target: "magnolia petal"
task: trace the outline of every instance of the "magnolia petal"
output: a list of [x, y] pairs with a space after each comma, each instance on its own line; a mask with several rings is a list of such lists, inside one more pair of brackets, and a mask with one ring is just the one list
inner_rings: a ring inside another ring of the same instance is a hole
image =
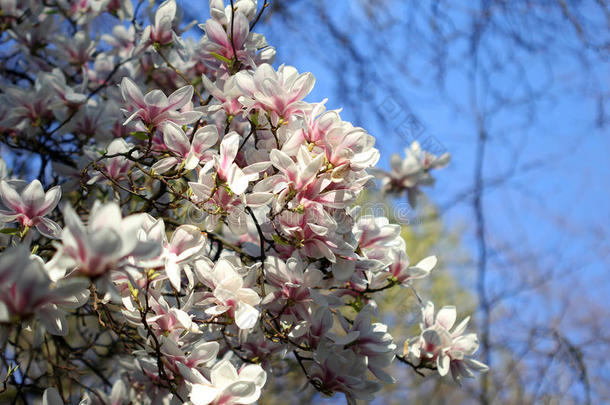
[[257, 309], [250, 305], [241, 302], [238, 303], [235, 315], [235, 323], [240, 329], [245, 330], [253, 328], [256, 324], [259, 316], [259, 312]]

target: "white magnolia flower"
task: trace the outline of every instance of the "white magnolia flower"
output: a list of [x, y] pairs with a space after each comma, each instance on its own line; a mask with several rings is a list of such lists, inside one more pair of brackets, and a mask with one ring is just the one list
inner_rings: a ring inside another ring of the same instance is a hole
[[422, 310], [423, 321], [420, 325], [422, 332], [420, 336], [410, 340], [408, 347], [408, 358], [416, 365], [423, 364], [436, 366], [439, 374], [444, 376], [450, 373], [457, 382], [463, 377], [474, 378], [472, 371], [483, 372], [488, 371], [488, 366], [470, 357], [475, 354], [479, 346], [476, 334], [463, 334], [465, 330], [470, 317], [466, 318], [450, 332], [455, 323], [457, 314], [455, 306], [445, 306], [439, 310], [435, 318], [434, 311], [434, 305], [431, 301]]
[[55, 209], [61, 197], [61, 190], [60, 186], [56, 186], [45, 192], [40, 181], [35, 180], [24, 187], [20, 187], [24, 184], [20, 182], [9, 183], [3, 179], [0, 183], [0, 199], [3, 203], [0, 206], [0, 221], [7, 222], [19, 222], [22, 227], [35, 227], [42, 234], [47, 237], [57, 239], [61, 231], [59, 225], [45, 216]]
[[43, 260], [36, 256], [31, 256], [27, 247], [20, 245], [4, 251], [0, 257], [0, 322], [9, 322], [13, 316], [21, 318], [27, 318], [33, 315], [43, 324], [49, 333], [56, 335], [66, 335], [68, 331], [68, 326], [65, 313], [61, 308], [76, 308], [82, 306], [89, 296], [89, 281], [82, 278], [76, 278], [66, 279], [53, 283], [44, 267]]
[[422, 150], [419, 142], [414, 141], [409, 148], [405, 148], [405, 158], [403, 159], [397, 154], [392, 155], [390, 162], [392, 171], [390, 173], [378, 171], [379, 176], [381, 177], [384, 190], [393, 193], [400, 193], [407, 191], [410, 204], [415, 206], [416, 197], [419, 191], [419, 186], [426, 185], [430, 185], [434, 183], [434, 179], [430, 174], [430, 170], [443, 168], [449, 163], [450, 159], [449, 153], [445, 153], [440, 156], [436, 156], [426, 151]]
[[197, 372], [190, 374], [198, 380], [192, 384], [189, 398], [194, 405], [226, 405], [251, 404], [255, 402], [259, 399], [262, 388], [266, 381], [266, 373], [260, 365], [247, 365], [238, 370], [233, 366], [229, 360], [222, 360], [213, 367], [210, 373], [210, 381], [207, 380]]
[[119, 207], [115, 202], [103, 204], [96, 202], [91, 211], [88, 223], [86, 227], [73, 209], [68, 204], [64, 210], [65, 227], [62, 233], [62, 244], [58, 246], [56, 266], [68, 270], [74, 270], [81, 274], [94, 278], [101, 276], [107, 272], [120, 266], [123, 260], [130, 259], [130, 264], [137, 265], [140, 260], [153, 258], [159, 254], [161, 246], [155, 241], [142, 241], [137, 237], [147, 218], [144, 214], [136, 214], [123, 218]]
[[260, 312], [254, 307], [260, 303], [260, 298], [258, 294], [250, 288], [244, 287], [244, 279], [237, 271], [232, 263], [225, 258], [221, 258], [215, 264], [208, 279], [213, 285], [213, 291], [211, 295], [201, 303], [202, 305], [209, 304], [214, 304], [205, 310], [208, 315], [218, 315], [226, 313], [235, 320], [236, 325], [243, 330], [251, 329], [256, 325]]

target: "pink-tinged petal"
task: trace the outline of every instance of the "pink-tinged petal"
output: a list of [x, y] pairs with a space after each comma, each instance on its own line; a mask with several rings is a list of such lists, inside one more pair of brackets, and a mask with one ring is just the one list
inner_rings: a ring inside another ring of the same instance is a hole
[[123, 122], [123, 126], [125, 126], [131, 122], [133, 120], [143, 114], [144, 110], [145, 109], [139, 108], [141, 109], [138, 109], [134, 112]]
[[189, 153], [185, 161], [184, 162], [184, 169], [187, 170], [192, 170], [197, 167], [200, 161], [200, 157], [196, 155], [197, 154]]
[[341, 282], [346, 281], [354, 274], [355, 270], [355, 262], [351, 260], [346, 260], [338, 257], [336, 263], [332, 266], [332, 270], [333, 276], [336, 280]]
[[198, 201], [205, 201], [209, 198], [210, 198], [212, 190], [213, 190], [213, 185], [204, 184], [195, 182], [189, 182], [189, 185], [195, 197], [196, 197], [200, 200]]
[[181, 225], [173, 232], [169, 245], [169, 251], [177, 256], [178, 260], [185, 260], [199, 252], [203, 247], [203, 237], [199, 228], [192, 225]]
[[223, 139], [220, 145], [220, 170], [225, 171], [229, 169], [230, 165], [234, 162], [239, 146], [240, 137], [236, 132], [231, 132]]
[[190, 149], [190, 143], [188, 138], [184, 132], [179, 126], [172, 122], [168, 122], [164, 125], [163, 132], [163, 139], [166, 146], [172, 151], [179, 154], [180, 156], [185, 157], [188, 153]]
[[25, 206], [16, 190], [11, 187], [8, 182], [2, 180], [0, 183], [0, 196], [6, 205], [12, 209], [18, 212], [22, 212], [25, 208]]
[[[188, 313], [184, 311], [176, 309], [173, 313], [180, 324], [181, 325], [186, 329], [190, 329], [192, 325], [192, 320]], [[194, 352], [193, 352], [192, 351], [191, 356], [198, 354]], [[215, 342], [207, 342], [210, 343], [214, 343], [218, 344]], [[215, 358], [215, 353], [214, 356]]]
[[459, 337], [454, 340], [451, 348], [454, 350], [463, 352], [466, 355], [472, 355], [478, 350], [479, 346], [478, 338], [475, 333], [472, 333]]
[[468, 359], [464, 359], [464, 361], [467, 367], [479, 372], [487, 372], [489, 369], [489, 367], [483, 363], [478, 361], [474, 359], [470, 359], [466, 358]]
[[239, 71], [235, 76], [235, 83], [239, 89], [247, 95], [251, 97], [256, 93], [256, 85], [253, 77], [251, 73], [246, 71]]
[[25, 187], [21, 193], [21, 199], [27, 214], [31, 215], [33, 218], [37, 213], [40, 207], [44, 206], [45, 200], [45, 195], [44, 190], [39, 180], [34, 180]]
[[173, 92], [168, 98], [168, 108], [174, 110], [180, 109], [185, 105], [190, 102], [193, 96], [193, 86], [187, 85]]
[[[120, 234], [122, 238], [122, 247], [121, 252], [124, 254], [133, 254], [133, 252], [139, 245], [143, 244], [138, 240], [137, 235], [139, 230], [142, 229], [147, 219], [145, 214], [136, 214], [125, 217], [121, 220], [119, 219], [120, 226], [117, 230]], [[151, 243], [156, 244], [156, 241]]]
[[350, 190], [336, 190], [320, 194], [316, 200], [326, 206], [332, 208], [344, 208], [348, 204], [354, 201], [356, 197], [355, 193]]
[[261, 174], [265, 172], [271, 165], [271, 162], [257, 162], [259, 163], [254, 163], [242, 169], [243, 173], [248, 176], [250, 180], [255, 180], [259, 178]]
[[216, 125], [207, 125], [203, 127], [198, 129], [195, 134], [193, 138], [192, 145], [192, 150], [197, 154], [201, 154], [216, 144], [218, 140], [218, 131]]
[[[169, 157], [160, 160], [154, 163], [152, 167], [155, 173], [162, 174], [166, 172], [172, 168], [180, 164], [180, 160], [177, 158], [173, 157]], [[187, 170], [191, 170], [189, 169], [187, 168]]]
[[171, 121], [175, 122], [176, 124], [183, 125], [187, 125], [192, 123], [196, 121], [202, 117], [203, 113], [199, 111], [185, 111], [183, 112], [177, 112], [177, 117], [173, 118], [171, 118]]
[[240, 50], [243, 46], [247, 39], [249, 34], [249, 21], [243, 13], [237, 12], [235, 16], [233, 23], [233, 30], [232, 34], [233, 40], [236, 50]]
[[119, 249], [121, 249], [121, 237], [116, 231], [110, 228], [102, 228], [92, 233], [87, 240], [89, 251], [87, 251], [90, 262], [105, 264], [121, 257]]
[[[78, 308], [86, 304], [88, 300], [90, 293], [86, 285], [85, 288], [65, 298], [60, 302], [57, 303], [65, 308], [69, 308], [73, 309]], [[69, 287], [73, 290], [77, 290], [78, 286], [76, 285]]]
[[360, 336], [360, 332], [358, 331], [352, 331], [343, 336], [337, 336], [333, 334], [330, 335], [335, 344], [342, 346], [353, 342]]
[[69, 204], [65, 204], [64, 208], [63, 213], [64, 222], [66, 226], [64, 233], [67, 231], [75, 240], [80, 241], [84, 240], [86, 232], [85, 228], [81, 220], [77, 214], [74, 210]]
[[144, 102], [147, 104], [146, 109], [151, 115], [151, 107], [154, 107], [160, 110], [168, 109], [168, 101], [166, 96], [161, 90], [155, 89], [147, 93], [144, 97]]
[[231, 45], [226, 32], [220, 23], [214, 20], [210, 19], [205, 23], [204, 30], [208, 37], [211, 41], [218, 44], [222, 46], [228, 50], [231, 48]]
[[218, 100], [222, 102], [226, 101], [227, 97], [204, 73], [202, 76], [202, 83], [206, 91], [211, 95]]
[[49, 238], [54, 239], [60, 239], [62, 230], [60, 226], [55, 222], [48, 218], [42, 217], [37, 217], [36, 220], [37, 224], [36, 225], [36, 229], [43, 235]]
[[120, 85], [121, 93], [123, 97], [129, 104], [133, 104], [139, 108], [145, 108], [144, 97], [142, 93], [138, 87], [133, 81], [126, 77], [124, 77]]
[[292, 181], [296, 180], [297, 175], [298, 171], [294, 162], [290, 157], [283, 152], [274, 148], [270, 153], [270, 158], [271, 162], [277, 169], [281, 171]]
[[55, 186], [47, 191], [45, 195], [44, 202], [38, 209], [38, 215], [41, 216], [45, 215], [49, 212], [53, 210], [58, 204], [62, 194], [60, 186]]
[[12, 214], [11, 212], [3, 210], [0, 210], [0, 222], [6, 222], [4, 223], [14, 222], [18, 220], [18, 218], [24, 217], [23, 216], [23, 214]]
[[448, 331], [454, 324], [456, 319], [457, 313], [455, 306], [445, 306], [439, 310], [436, 317], [436, 323], [438, 324]]
[[316, 176], [319, 170], [322, 166], [324, 162], [324, 155], [318, 155], [315, 159], [311, 161], [299, 175], [299, 183], [301, 184], [297, 184], [298, 189], [299, 188], [308, 184], [311, 183]]
[[312, 89], [315, 84], [315, 77], [310, 73], [304, 73], [294, 82], [290, 90], [292, 98], [290, 101], [294, 101], [301, 100], [310, 93]]
[[253, 290], [249, 288], [241, 288], [237, 290], [237, 295], [240, 301], [246, 304], [254, 306], [259, 304], [261, 300], [259, 295]]
[[107, 227], [113, 227], [121, 224], [122, 215], [118, 204], [113, 202], [111, 203], [103, 204], [99, 203], [93, 207], [88, 225], [89, 230], [93, 231]]
[[128, 396], [127, 390], [125, 384], [122, 380], [117, 380], [113, 386], [110, 396], [110, 405], [121, 405], [124, 403], [124, 399]]

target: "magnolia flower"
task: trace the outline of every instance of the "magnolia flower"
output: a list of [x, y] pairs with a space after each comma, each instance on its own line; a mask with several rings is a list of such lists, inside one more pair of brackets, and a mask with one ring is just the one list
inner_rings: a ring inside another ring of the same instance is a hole
[[255, 186], [256, 191], [263, 191], [272, 192], [277, 195], [274, 208], [278, 211], [289, 203], [291, 208], [307, 209], [312, 205], [321, 205], [328, 208], [344, 208], [354, 201], [357, 195], [358, 181], [354, 181], [349, 184], [340, 184], [334, 181], [332, 173], [325, 170], [325, 155], [312, 156], [305, 146], [301, 146], [296, 155], [296, 163], [288, 154], [276, 149], [271, 150], [270, 159], [273, 166], [279, 170], [279, 174], [266, 178]]
[[388, 326], [382, 323], [372, 323], [372, 319], [373, 308], [369, 304], [361, 310], [351, 324], [342, 316], [338, 317], [346, 334], [345, 336], [329, 335], [332, 340], [337, 344], [346, 345], [356, 353], [367, 357], [367, 367], [377, 378], [386, 383], [392, 383], [396, 380], [383, 370], [383, 369], [389, 366], [395, 357], [394, 352], [396, 346], [393, 342], [393, 338], [388, 332]]
[[449, 162], [450, 156], [447, 152], [438, 157], [426, 151], [422, 151], [419, 143], [415, 140], [409, 148], [405, 149], [405, 158], [403, 159], [397, 154], [392, 155], [390, 162], [392, 170], [390, 173], [378, 171], [379, 176], [382, 180], [382, 186], [384, 190], [393, 193], [401, 193], [407, 191], [411, 205], [415, 205], [417, 193], [419, 192], [418, 187], [424, 185], [430, 185], [434, 183], [434, 179], [429, 173], [430, 170], [444, 168]]
[[[218, 139], [218, 133], [215, 125], [207, 125], [198, 129], [195, 133], [191, 142], [181, 128], [173, 122], [169, 121], [164, 125], [163, 134], [163, 140], [168, 149], [175, 155], [156, 161], [152, 168], [160, 174], [182, 163], [185, 170], [193, 170], [201, 161], [210, 148], [215, 145]], [[206, 160], [211, 159], [212, 155], [210, 151]]]
[[357, 170], [371, 167], [375, 165], [379, 159], [379, 151], [374, 148], [375, 142], [375, 138], [369, 134], [362, 128], [355, 128], [349, 123], [341, 121], [341, 125], [332, 129], [326, 134], [324, 146], [326, 153], [327, 160], [336, 167], [347, 165], [353, 169]]
[[189, 111], [177, 112], [191, 102], [193, 91], [192, 86], [185, 86], [175, 91], [168, 97], [160, 90], [155, 89], [144, 95], [133, 81], [126, 77], [121, 81], [121, 93], [123, 97], [128, 104], [129, 110], [123, 110], [126, 115], [130, 114], [123, 124], [125, 125], [137, 118], [141, 120], [144, 124], [155, 127], [160, 127], [163, 122], [172, 122], [179, 125], [186, 125], [197, 121], [203, 114], [197, 111]]
[[267, 257], [265, 264], [265, 277], [270, 286], [274, 291], [270, 292], [261, 303], [278, 312], [284, 308], [283, 315], [294, 315], [301, 319], [309, 319], [309, 310], [313, 300], [310, 294], [310, 288], [319, 285], [324, 275], [319, 270], [312, 268], [305, 269], [306, 265], [296, 256], [290, 258], [285, 262], [276, 257]]
[[234, 318], [237, 326], [243, 330], [251, 329], [255, 326], [259, 316], [259, 310], [254, 307], [260, 303], [260, 298], [256, 292], [250, 288], [244, 287], [244, 279], [237, 271], [232, 263], [225, 258], [221, 258], [215, 264], [212, 272], [210, 275], [210, 281], [213, 287], [213, 292], [204, 300], [199, 304], [204, 305], [213, 304], [204, 311], [209, 315], [215, 316], [227, 313], [229, 317]]
[[[88, 184], [93, 184], [100, 180], [104, 180], [108, 177], [114, 180], [120, 180], [126, 177], [130, 169], [134, 166], [134, 162], [126, 157], [120, 155], [127, 154], [133, 150], [134, 145], [126, 142], [123, 138], [116, 138], [107, 147], [105, 153], [101, 155], [96, 151], [92, 149], [85, 150], [85, 153], [90, 159], [96, 162], [97, 166], [101, 169], [102, 173], [96, 173], [88, 180]], [[137, 157], [137, 152], [134, 152], [133, 157]], [[110, 157], [102, 157], [104, 156], [112, 156]]]
[[165, 0], [158, 8], [155, 14], [153, 26], [147, 26], [142, 34], [142, 39], [146, 45], [156, 43], [160, 45], [166, 45], [172, 42], [174, 34], [172, 27], [174, 19], [176, 15], [177, 7], [175, 0]]
[[422, 364], [435, 365], [439, 374], [445, 377], [449, 372], [457, 383], [463, 377], [474, 378], [472, 371], [485, 372], [489, 368], [484, 364], [471, 358], [478, 349], [478, 340], [475, 333], [463, 335], [470, 317], [466, 318], [450, 332], [456, 320], [456, 308], [452, 306], [444, 306], [434, 317], [434, 305], [431, 301], [422, 310], [423, 321], [420, 325], [422, 332], [420, 336], [409, 340], [407, 357], [416, 365]]
[[[236, 56], [240, 60], [246, 60], [246, 51], [243, 49], [249, 36], [249, 22], [245, 15], [239, 11], [234, 12], [234, 19], [231, 24], [227, 23], [228, 33], [225, 29], [219, 22], [213, 19], [209, 19], [200, 27], [205, 31], [206, 37], [206, 49], [207, 53], [214, 53], [223, 57], [228, 60], [233, 60]], [[233, 51], [234, 48], [236, 50], [237, 56]]]
[[261, 172], [264, 172], [270, 164], [269, 162], [263, 162], [255, 163], [244, 168], [240, 168], [235, 162], [239, 148], [240, 140], [240, 136], [235, 132], [229, 132], [223, 139], [220, 145], [220, 154], [214, 157], [215, 166], [218, 176], [221, 180], [225, 181], [232, 192], [238, 195], [244, 194], [250, 182], [258, 179]]
[[55, 110], [63, 104], [57, 97], [57, 93], [43, 76], [36, 77], [35, 85], [31, 88], [9, 87], [3, 88], [3, 92], [0, 98], [0, 103], [11, 107], [0, 123], [0, 127], [5, 128], [17, 129], [25, 136], [31, 136], [40, 130], [41, 126], [45, 125], [53, 119]]
[[314, 361], [309, 371], [309, 375], [312, 381], [321, 392], [327, 395], [332, 395], [336, 392], [341, 392], [345, 394], [348, 405], [355, 405], [357, 400], [372, 401], [374, 393], [381, 389], [381, 385], [377, 382], [369, 380], [367, 374], [367, 361], [365, 356], [361, 356], [348, 349], [339, 349], [328, 341], [320, 346], [314, 353]]
[[[325, 258], [332, 263], [336, 262], [339, 256], [348, 257], [353, 256], [354, 248], [344, 240], [343, 236], [339, 231], [337, 222], [333, 218], [320, 204], [314, 204], [302, 213], [284, 211], [276, 217], [277, 224], [283, 235], [283, 245], [289, 245], [294, 248], [299, 249], [300, 253], [308, 257], [315, 259]], [[288, 252], [287, 256], [292, 255], [292, 250]]]
[[[41, 184], [37, 179], [33, 181], [25, 187], [21, 188], [22, 183], [10, 183], [4, 180], [0, 180], [0, 199], [5, 207], [0, 206], [0, 221], [7, 222], [11, 222], [18, 221], [22, 227], [35, 227], [43, 235], [54, 239], [58, 238], [61, 231], [59, 225], [45, 216], [55, 209], [61, 197], [61, 190], [60, 186], [56, 186], [45, 192]], [[12, 186], [17, 186], [17, 189]]]
[[84, 85], [79, 87], [81, 87], [78, 92], [67, 84], [63, 71], [57, 68], [54, 68], [51, 73], [45, 73], [40, 76], [55, 90], [57, 98], [58, 96], [66, 106], [72, 108], [77, 107], [83, 104], [87, 101], [86, 95], [82, 93]]
[[163, 335], [160, 338], [162, 345], [161, 350], [168, 365], [173, 373], [180, 374], [184, 368], [193, 369], [207, 365], [216, 359], [220, 346], [218, 342], [210, 342], [200, 339], [190, 344], [186, 344], [181, 347], [178, 346], [176, 336], [171, 336], [167, 337]]
[[164, 249], [165, 257], [165, 271], [170, 282], [176, 290], [180, 290], [181, 286], [180, 273], [185, 263], [191, 260], [203, 249], [205, 240], [199, 228], [192, 225], [182, 225], [173, 232], [169, 243], [165, 243]]
[[122, 218], [119, 206], [114, 202], [103, 205], [97, 201], [91, 210], [87, 227], [86, 228], [74, 210], [67, 204], [64, 209], [64, 219], [66, 226], [62, 233], [62, 244], [58, 246], [58, 265], [66, 269], [74, 270], [81, 274], [94, 278], [104, 275], [108, 271], [121, 266], [121, 262], [129, 258], [134, 265], [138, 264], [139, 260], [147, 259], [157, 256], [160, 251], [160, 245], [154, 241], [142, 241], [138, 239], [138, 233], [146, 219], [145, 214], [136, 214]]
[[41, 259], [31, 256], [27, 248], [22, 245], [4, 251], [0, 259], [0, 309], [0, 322], [6, 322], [10, 320], [11, 316], [26, 317], [33, 315], [43, 324], [49, 333], [56, 335], [63, 335], [67, 334], [68, 327], [64, 311], [58, 307], [75, 308], [82, 306], [86, 301], [89, 295], [87, 288], [90, 283], [85, 279], [66, 279], [53, 284], [46, 271]]
[[[185, 330], [191, 330], [193, 325], [191, 317], [187, 311], [191, 308], [188, 307], [180, 309], [170, 306], [161, 294], [150, 294], [149, 299], [149, 305], [151, 312], [147, 317], [147, 322], [158, 335], [169, 334], [173, 337], [177, 338], [180, 333]], [[140, 321], [138, 312], [133, 322], [139, 325]]]
[[225, 6], [223, 0], [210, 0], [210, 19], [198, 26], [206, 33], [200, 42], [199, 54], [203, 55], [203, 62], [213, 70], [225, 71], [230, 67], [235, 68], [232, 61], [237, 59], [240, 64], [253, 68], [264, 62], [271, 63], [275, 55], [275, 50], [268, 46], [262, 35], [250, 32], [250, 23], [255, 17], [257, 13], [257, 7], [256, 0], [240, 0]]
[[420, 279], [428, 276], [437, 263], [437, 259], [436, 256], [429, 256], [423, 259], [413, 266], [410, 266], [408, 257], [406, 253], [403, 249], [395, 249], [390, 252], [390, 257], [392, 261], [386, 273], [397, 282], [403, 285], [407, 285], [411, 280]]
[[239, 102], [237, 97], [230, 97], [229, 94], [234, 94], [235, 82], [235, 76], [231, 76], [225, 80], [218, 78], [214, 84], [207, 76], [202, 75], [202, 83], [207, 92], [222, 104], [211, 105], [206, 109], [210, 113], [223, 109], [227, 116], [235, 116], [241, 114], [242, 110], [242, 106]]
[[226, 405], [251, 404], [257, 401], [261, 394], [261, 390], [266, 381], [266, 373], [260, 365], [249, 364], [243, 367], [238, 371], [229, 360], [222, 360], [213, 367], [210, 372], [210, 382], [195, 370], [190, 377], [195, 380], [191, 385], [191, 390], [189, 396], [191, 402], [195, 405]]
[[282, 65], [276, 71], [270, 64], [261, 64], [254, 72], [244, 71], [238, 72], [235, 77], [236, 84], [243, 93], [239, 100], [248, 110], [255, 109], [264, 114], [271, 112], [271, 121], [275, 126], [281, 118], [287, 122], [291, 115], [302, 108], [300, 101], [311, 91], [315, 82], [314, 76], [310, 73], [299, 74], [295, 67]]

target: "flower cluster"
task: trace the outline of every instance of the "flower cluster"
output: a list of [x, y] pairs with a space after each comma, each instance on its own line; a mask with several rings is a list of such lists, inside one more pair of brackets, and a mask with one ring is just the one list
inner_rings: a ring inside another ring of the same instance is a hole
[[[364, 215], [355, 202], [365, 188], [374, 185], [375, 166], [380, 158], [373, 135], [343, 120], [338, 111], [327, 111], [324, 104], [305, 101], [315, 83], [314, 76], [286, 65], [273, 67], [275, 52], [260, 34], [252, 32], [265, 8], [253, 0], [210, 0], [210, 20], [198, 26], [204, 31], [198, 42], [187, 36], [176, 1], [166, 0], [144, 20], [139, 5], [114, 0], [43, 3], [0, 1], [5, 46], [20, 56], [10, 76], [1, 81], [0, 126], [3, 142], [40, 158], [40, 178], [27, 183], [10, 177], [3, 161], [0, 170], [0, 221], [15, 227], [2, 229], [0, 267], [0, 341], [13, 362], [29, 364], [7, 380], [21, 391], [43, 392], [44, 404], [60, 404], [67, 396], [82, 395], [82, 403], [252, 404], [258, 400], [280, 359], [297, 365], [307, 383], [325, 395], [344, 394], [349, 403], [372, 399], [383, 384], [395, 382], [390, 373], [394, 358], [459, 378], [485, 368], [471, 357], [477, 349], [474, 335], [463, 335], [465, 322], [452, 331], [456, 309], [443, 308], [434, 319], [431, 303], [425, 307], [421, 336], [409, 341], [407, 356], [397, 353], [395, 340], [376, 314], [375, 296], [397, 286], [409, 286], [430, 273], [438, 262], [434, 255], [410, 265], [400, 227], [384, 217]], [[422, 153], [414, 143], [404, 161], [392, 156], [392, 172], [381, 182], [385, 191], [412, 191], [430, 182], [429, 170], [444, 165], [449, 158]], [[101, 20], [115, 24], [101, 37], [92, 28]], [[54, 386], [66, 374], [76, 384]]]
[[430, 174], [430, 170], [443, 168], [449, 163], [450, 159], [449, 152], [438, 156], [422, 149], [418, 141], [413, 141], [409, 148], [405, 148], [405, 158], [403, 159], [397, 154], [392, 155], [390, 160], [391, 168], [391, 172], [378, 171], [378, 174], [382, 181], [382, 185], [385, 191], [392, 193], [399, 194], [406, 191], [411, 205], [415, 206], [417, 196], [420, 192], [419, 187], [434, 184], [434, 179]]
[[421, 335], [410, 340], [406, 345], [407, 357], [417, 366], [437, 367], [438, 371], [441, 376], [449, 374], [458, 382], [463, 377], [474, 378], [473, 371], [481, 372], [487, 371], [488, 367], [472, 357], [478, 349], [478, 340], [474, 333], [463, 335], [470, 317], [465, 318], [462, 322], [453, 328], [457, 315], [455, 306], [446, 306], [440, 309], [435, 317], [433, 302], [428, 302], [422, 312]]

